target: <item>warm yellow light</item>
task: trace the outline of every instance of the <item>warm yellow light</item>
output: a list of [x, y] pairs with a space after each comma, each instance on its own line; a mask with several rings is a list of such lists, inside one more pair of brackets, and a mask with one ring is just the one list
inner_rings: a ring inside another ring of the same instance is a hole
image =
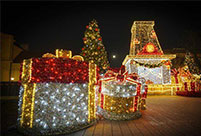
[[147, 49], [146, 47], [147, 52], [151, 53], [154, 52], [154, 46], [151, 44], [147, 45]]
[[14, 77], [11, 77], [11, 81], [15, 80], [14, 79]]
[[89, 77], [88, 92], [89, 92], [88, 95], [88, 122], [89, 122], [93, 121], [96, 117], [95, 112], [96, 114], [96, 109], [94, 105], [95, 105], [95, 92], [96, 76], [96, 64], [90, 62], [89, 65]]
[[71, 58], [78, 61], [84, 61], [84, 58], [83, 57], [79, 55], [76, 55]]
[[[32, 97], [31, 110], [31, 115], [30, 119], [31, 117], [30, 124], [31, 122], [30, 126], [32, 129], [33, 125], [33, 113], [34, 109], [35, 97], [35, 93], [36, 83], [33, 84]], [[30, 109], [29, 108], [29, 110], [30, 110]]]

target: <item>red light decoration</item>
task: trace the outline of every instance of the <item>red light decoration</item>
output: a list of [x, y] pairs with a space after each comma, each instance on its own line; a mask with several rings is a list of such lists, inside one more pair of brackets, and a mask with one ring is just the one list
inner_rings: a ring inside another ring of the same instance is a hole
[[142, 51], [137, 54], [138, 55], [163, 55], [163, 53], [158, 51], [158, 48], [152, 43], [148, 43], [143, 47]]
[[81, 61], [77, 61], [72, 59], [62, 58], [33, 58], [32, 61], [32, 77], [30, 82], [34, 83], [43, 82], [50, 82], [69, 83], [84, 83], [88, 82], [88, 72], [89, 66], [87, 62]]

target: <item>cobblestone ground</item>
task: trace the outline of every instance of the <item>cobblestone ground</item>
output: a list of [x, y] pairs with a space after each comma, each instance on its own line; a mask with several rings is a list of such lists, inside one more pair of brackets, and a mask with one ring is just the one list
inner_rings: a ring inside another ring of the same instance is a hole
[[[110, 121], [104, 120], [100, 121], [95, 125], [89, 128], [70, 134], [70, 136], [75, 136], [86, 135], [84, 136], [92, 135], [96, 135], [94, 136], [100, 135], [107, 136], [111, 135], [116, 136], [116, 135], [125, 136], [133, 135], [138, 136], [140, 135], [145, 136], [159, 136], [157, 135], [166, 136], [185, 136], [183, 135], [190, 136], [201, 136], [201, 98], [193, 98], [177, 96], [148, 96], [147, 101], [147, 110], [143, 111], [141, 118], [137, 120], [127, 121]], [[1, 100], [1, 134], [7, 136], [22, 136], [17, 130], [15, 125], [17, 117], [17, 99], [13, 100]]]

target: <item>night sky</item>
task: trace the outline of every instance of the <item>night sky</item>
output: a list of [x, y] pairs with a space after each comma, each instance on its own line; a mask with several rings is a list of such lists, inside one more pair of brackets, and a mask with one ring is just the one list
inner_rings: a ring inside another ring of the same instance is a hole
[[[200, 35], [201, 33], [201, 3], [180, 2], [174, 3], [176, 2], [1, 2], [1, 31], [2, 32], [14, 35], [16, 42], [20, 44], [24, 43], [29, 45], [29, 50], [35, 52], [54, 52], [55, 49], [59, 48], [72, 50], [74, 54], [79, 54], [84, 44], [82, 40], [86, 26], [93, 19], [97, 19], [103, 41], [103, 43], [109, 55], [111, 66], [115, 67], [120, 66], [125, 56], [129, 53], [129, 49], [131, 33], [130, 31], [133, 21], [148, 20], [155, 20], [155, 30], [163, 50], [164, 49], [169, 49], [183, 46], [179, 43], [190, 30]], [[117, 55], [117, 59], [110, 59], [113, 54]]]

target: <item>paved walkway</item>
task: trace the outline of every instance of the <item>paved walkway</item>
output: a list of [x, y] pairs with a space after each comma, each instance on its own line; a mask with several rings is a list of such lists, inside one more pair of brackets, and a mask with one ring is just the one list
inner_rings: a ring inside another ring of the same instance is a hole
[[[139, 120], [125, 121], [111, 121], [103, 120], [91, 127], [71, 134], [67, 136], [111, 136], [153, 136], [201, 136], [201, 98], [194, 98], [175, 96], [148, 96], [147, 103], [147, 110], [142, 112], [142, 116]], [[9, 100], [9, 105], [7, 101], [7, 103], [6, 109], [2, 109], [2, 112], [7, 112], [6, 114], [2, 114], [6, 120], [10, 122], [8, 123], [5, 121], [1, 123], [7, 123], [7, 128], [9, 124], [10, 125], [15, 124], [16, 120], [16, 115], [17, 105], [16, 100]], [[11, 127], [9, 131], [6, 132], [6, 136], [10, 136], [17, 135], [22, 136], [16, 130], [16, 129]], [[4, 101], [6, 100], [1, 100]]]

